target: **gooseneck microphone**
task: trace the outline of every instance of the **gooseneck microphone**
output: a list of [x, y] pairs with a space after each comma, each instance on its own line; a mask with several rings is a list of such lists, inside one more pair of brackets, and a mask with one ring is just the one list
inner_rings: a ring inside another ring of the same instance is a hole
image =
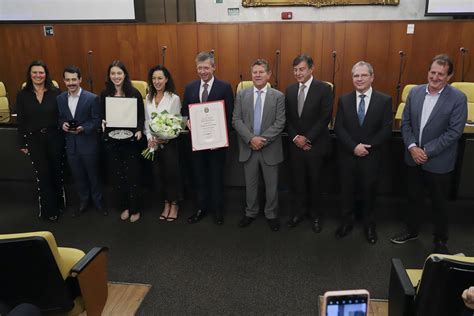
[[335, 79], [336, 71], [337, 53], [336, 49], [331, 52], [331, 55], [333, 60], [332, 77], [332, 82], [333, 86], [332, 93], [333, 98], [335, 97], [336, 91], [336, 84]]
[[465, 60], [466, 54], [470, 51], [464, 47], [460, 47], [461, 59], [462, 64], [461, 67], [461, 81], [464, 82], [465, 80]]
[[278, 49], [274, 52], [276, 53], [275, 70], [275, 89], [278, 89], [279, 81], [279, 73], [280, 57], [280, 53], [281, 53], [279, 49]]
[[93, 57], [93, 51], [91, 50], [90, 49], [87, 53], [87, 61], [88, 77], [87, 82], [89, 85], [91, 93], [92, 92], [94, 92], [93, 83], [92, 65]]
[[162, 46], [162, 65], [165, 66], [166, 58], [166, 54], [167, 46]]
[[399, 69], [398, 79], [396, 87], [397, 95], [396, 104], [397, 108], [400, 102], [401, 85], [402, 75], [404, 71], [405, 65], [405, 57], [406, 55], [404, 51], [402, 50], [401, 49], [398, 53], [400, 58], [400, 62]]

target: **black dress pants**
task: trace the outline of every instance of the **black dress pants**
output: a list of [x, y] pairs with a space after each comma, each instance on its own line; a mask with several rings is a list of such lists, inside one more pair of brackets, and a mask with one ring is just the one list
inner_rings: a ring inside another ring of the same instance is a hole
[[153, 163], [153, 169], [155, 186], [162, 195], [163, 200], [170, 202], [177, 201], [182, 199], [183, 183], [180, 170], [179, 162], [178, 139], [172, 139], [155, 153], [155, 159]]
[[105, 144], [108, 158], [109, 172], [110, 179], [112, 183], [113, 199], [117, 204], [118, 209], [121, 211], [128, 209], [130, 214], [140, 213], [142, 206], [141, 171], [140, 167], [141, 149], [138, 141], [129, 139], [125, 140], [118, 140], [108, 139]]
[[38, 187], [39, 201], [39, 205], [40, 209], [39, 216], [43, 218], [47, 218], [58, 215], [65, 207], [63, 184], [63, 170], [64, 144], [64, 140], [63, 136], [59, 130], [51, 129], [43, 132], [38, 131], [27, 134], [28, 151], [36, 174]]
[[432, 173], [424, 170], [420, 165], [415, 167], [407, 167], [406, 175], [409, 205], [408, 209], [409, 213], [405, 214], [405, 220], [408, 230], [413, 233], [418, 233], [420, 225], [423, 223], [423, 211], [425, 204], [426, 191], [428, 192], [432, 205], [432, 209], [434, 229], [434, 236], [435, 240], [448, 241], [448, 226], [447, 203], [447, 195], [451, 173], [441, 174]]

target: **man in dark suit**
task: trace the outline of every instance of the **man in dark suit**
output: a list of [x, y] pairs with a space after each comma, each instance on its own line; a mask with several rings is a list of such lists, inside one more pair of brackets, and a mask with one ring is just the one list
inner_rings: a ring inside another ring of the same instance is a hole
[[458, 141], [463, 132], [467, 117], [467, 98], [462, 92], [452, 87], [448, 83], [453, 74], [453, 63], [447, 55], [438, 55], [433, 58], [428, 73], [428, 84], [420, 85], [410, 90], [402, 117], [401, 130], [405, 147], [405, 161], [407, 168], [406, 174], [409, 205], [409, 211], [405, 217], [407, 229], [390, 239], [394, 244], [402, 244], [418, 238], [419, 228], [422, 221], [421, 216], [425, 198], [425, 189], [429, 192], [432, 204], [434, 228], [434, 253], [448, 253], [447, 245], [448, 235], [447, 192], [452, 172], [455, 166], [458, 148]]
[[[197, 223], [209, 213], [214, 213], [214, 222], [218, 225], [222, 225], [224, 220], [223, 215], [223, 177], [227, 148], [220, 148], [219, 149], [196, 151], [192, 152], [191, 157], [193, 178], [197, 195], [198, 209], [193, 215], [188, 218], [188, 223]], [[182, 115], [189, 117], [189, 109], [188, 105], [191, 104], [213, 101], [224, 100], [227, 119], [228, 131], [230, 127], [231, 114], [233, 110], [234, 98], [231, 86], [229, 84], [214, 77], [215, 65], [214, 55], [206, 52], [200, 52], [195, 59], [198, 74], [201, 79], [193, 81], [186, 85], [183, 98]]]
[[63, 74], [64, 82], [68, 90], [57, 97], [59, 112], [59, 124], [65, 133], [68, 162], [79, 193], [80, 203], [79, 209], [72, 214], [79, 217], [87, 208], [91, 199], [98, 210], [104, 215], [108, 215], [107, 211], [103, 208], [102, 193], [102, 189], [98, 175], [99, 151], [99, 140], [97, 131], [100, 127], [101, 122], [99, 100], [98, 96], [81, 88], [80, 85], [82, 81], [80, 69], [75, 66], [70, 66], [65, 68]]
[[277, 232], [280, 228], [278, 217], [278, 164], [283, 161], [283, 155], [281, 134], [285, 125], [285, 116], [284, 95], [279, 91], [267, 86], [271, 73], [268, 61], [259, 58], [251, 66], [253, 86], [239, 91], [236, 98], [236, 102], [232, 121], [235, 129], [238, 134], [239, 152], [239, 161], [244, 163], [244, 168], [246, 188], [246, 205], [245, 214], [239, 223], [239, 227], [247, 227], [257, 216], [259, 211], [258, 194], [258, 185], [261, 172], [264, 181], [266, 198], [264, 212], [271, 230]]
[[[330, 151], [330, 139], [328, 125], [331, 118], [333, 99], [331, 87], [326, 83], [313, 79], [313, 61], [311, 57], [306, 55], [299, 55], [293, 61], [294, 76], [298, 82], [293, 84], [288, 87], [285, 94], [286, 114], [286, 127], [290, 142], [288, 154], [291, 173], [292, 211], [287, 225], [294, 228], [309, 214], [312, 219], [312, 230], [318, 234], [321, 230], [320, 212], [318, 205], [320, 174], [324, 156]], [[312, 214], [307, 213], [310, 206]]]
[[373, 209], [377, 190], [376, 185], [381, 166], [383, 147], [391, 137], [392, 129], [392, 101], [391, 97], [374, 90], [371, 85], [374, 79], [373, 67], [368, 62], [360, 61], [352, 67], [352, 78], [355, 91], [342, 96], [339, 100], [335, 126], [335, 132], [337, 137], [341, 192], [341, 208], [342, 222], [336, 231], [336, 237], [341, 238], [345, 236], [353, 229], [354, 217], [353, 212], [356, 192], [362, 203], [362, 218], [364, 225], [365, 237], [370, 244], [376, 244], [377, 238]]

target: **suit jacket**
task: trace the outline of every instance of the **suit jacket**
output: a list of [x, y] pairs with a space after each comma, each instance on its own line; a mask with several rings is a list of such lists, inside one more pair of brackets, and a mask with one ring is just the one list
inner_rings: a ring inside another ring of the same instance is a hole
[[[206, 101], [213, 101], [224, 100], [225, 104], [226, 118], [228, 130], [230, 129], [231, 125], [231, 117], [234, 105], [234, 95], [231, 86], [226, 82], [219, 80], [214, 77], [214, 81], [211, 90], [209, 91], [208, 100]], [[185, 88], [183, 100], [183, 105], [181, 109], [182, 115], [189, 118], [189, 104], [200, 103], [200, 97], [199, 92], [200, 88], [201, 80], [195, 80], [186, 85]]]
[[97, 131], [100, 127], [101, 121], [99, 97], [96, 95], [83, 89], [78, 101], [74, 119], [68, 105], [68, 92], [64, 92], [57, 96], [57, 99], [59, 111], [59, 124], [61, 128], [64, 123], [70, 120], [76, 120], [79, 126], [83, 127], [84, 131], [76, 135], [71, 133], [65, 133], [66, 143], [66, 150], [68, 154], [94, 154], [98, 152], [98, 136]]
[[307, 93], [301, 117], [298, 114], [298, 103], [299, 83], [292, 84], [287, 89], [285, 94], [286, 116], [286, 127], [290, 142], [295, 146], [292, 140], [298, 135], [304, 136], [310, 141], [313, 146], [307, 153], [313, 155], [320, 156], [329, 152], [330, 144], [330, 138], [328, 126], [332, 113], [333, 99], [331, 87], [326, 83], [313, 79]]
[[[261, 126], [261, 132], [260, 136], [267, 139], [265, 146], [261, 150], [264, 161], [268, 165], [275, 165], [283, 161], [283, 155], [281, 134], [285, 126], [285, 112], [284, 95], [279, 91], [269, 87], [265, 98]], [[240, 137], [238, 137], [239, 147], [239, 161], [244, 162], [249, 159], [253, 151], [249, 145], [250, 140], [256, 135], [253, 132], [254, 110], [254, 86], [238, 91], [232, 120], [234, 127]]]
[[354, 157], [353, 149], [360, 143], [371, 145], [367, 159], [380, 159], [382, 145], [388, 141], [392, 134], [392, 126], [393, 118], [391, 97], [372, 89], [371, 99], [362, 126], [360, 124], [358, 119], [356, 101], [356, 92], [354, 91], [344, 95], [339, 98], [337, 115], [334, 129], [338, 139], [339, 147], [339, 152], [342, 156], [341, 159], [349, 156]]
[[405, 108], [402, 117], [401, 130], [405, 146], [405, 161], [407, 165], [412, 166], [416, 165], [408, 150], [408, 146], [414, 143], [425, 150], [428, 157], [428, 161], [422, 165], [423, 170], [434, 173], [441, 174], [451, 172], [454, 168], [457, 154], [458, 140], [462, 135], [467, 118], [467, 98], [463, 93], [450, 85], [446, 85], [433, 109], [423, 130], [421, 144], [419, 139], [422, 110], [426, 92], [427, 85], [425, 84], [413, 88], [408, 95]]

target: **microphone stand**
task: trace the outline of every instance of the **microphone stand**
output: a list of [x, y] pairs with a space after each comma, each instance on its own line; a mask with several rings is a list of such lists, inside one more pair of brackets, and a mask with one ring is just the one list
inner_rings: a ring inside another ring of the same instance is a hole
[[400, 59], [399, 72], [397, 84], [396, 88], [397, 92], [396, 106], [398, 107], [398, 106], [400, 102], [401, 84], [401, 81], [402, 75], [404, 71], [405, 57], [405, 53], [402, 51], [399, 52]]
[[92, 64], [93, 52], [92, 50], [89, 50], [87, 54], [87, 63], [88, 73], [88, 77], [87, 81], [90, 87], [90, 91], [93, 92], [94, 92], [93, 83]]
[[466, 49], [463, 47], [460, 48], [462, 64], [461, 69], [461, 82], [464, 82], [465, 80], [465, 60], [467, 49]]
[[280, 54], [280, 50], [276, 50], [276, 54], [275, 71], [275, 89], [278, 89], [279, 79], [279, 72]]
[[162, 49], [162, 66], [165, 66], [166, 56], [166, 52], [167, 46], [163, 46]]
[[336, 84], [335, 80], [336, 70], [336, 66], [337, 52], [334, 50], [332, 53], [333, 64], [332, 75], [332, 80], [333, 86], [332, 93], [334, 99], [336, 92]]

